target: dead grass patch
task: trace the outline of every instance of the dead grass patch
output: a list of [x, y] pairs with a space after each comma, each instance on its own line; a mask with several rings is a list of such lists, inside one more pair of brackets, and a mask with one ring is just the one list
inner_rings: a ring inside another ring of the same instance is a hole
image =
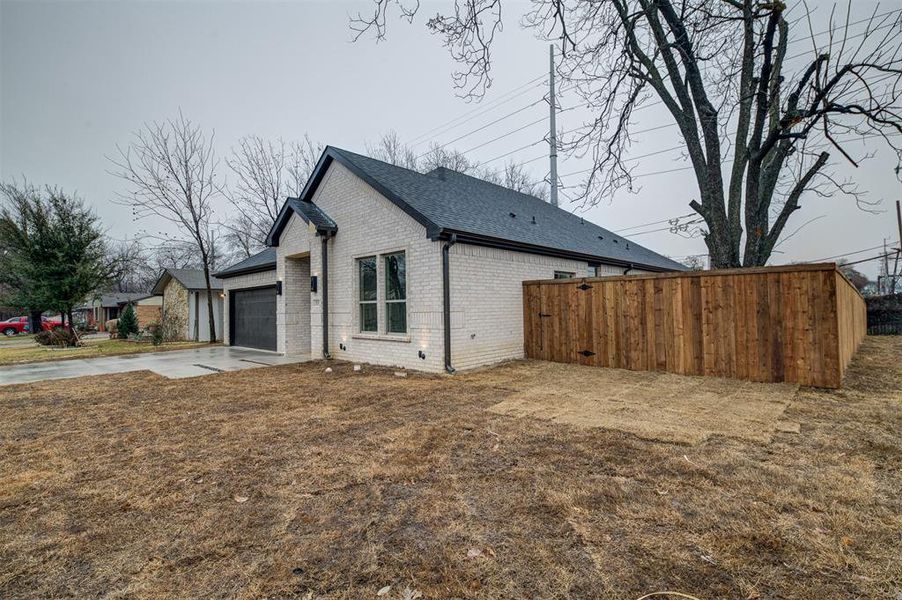
[[698, 444], [712, 435], [722, 435], [754, 441], [769, 441], [780, 417], [798, 389], [798, 385], [757, 383], [717, 378], [691, 377], [670, 374], [609, 369], [534, 361], [507, 366], [511, 381], [519, 381], [521, 389], [489, 409], [494, 412], [513, 416], [541, 418], [576, 427], [617, 429], [646, 439]]
[[902, 398], [902, 340], [868, 338], [841, 391], [800, 390], [784, 417], [800, 424], [801, 434], [774, 433], [770, 442], [714, 435], [695, 446], [643, 439], [614, 429], [581, 429], [541, 419], [515, 418], [486, 410], [531, 386], [518, 364], [454, 378], [415, 375], [399, 380], [388, 370], [366, 368], [361, 375], [339, 362], [328, 376], [319, 362], [172, 381], [144, 372], [0, 387], [0, 597], [201, 597], [351, 599], [374, 597], [380, 588], [392, 586], [385, 598], [396, 600], [407, 586], [430, 598], [635, 598], [655, 590], [677, 590], [703, 598], [894, 598], [902, 588]]

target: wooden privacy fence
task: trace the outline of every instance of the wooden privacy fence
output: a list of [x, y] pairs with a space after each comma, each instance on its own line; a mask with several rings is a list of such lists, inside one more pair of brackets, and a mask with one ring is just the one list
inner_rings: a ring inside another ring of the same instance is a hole
[[561, 280], [527, 281], [523, 283], [525, 354], [530, 358], [595, 366], [738, 378], [764, 382], [791, 382], [821, 387], [840, 387], [843, 374], [866, 332], [866, 310], [864, 300], [833, 263], [823, 264]]

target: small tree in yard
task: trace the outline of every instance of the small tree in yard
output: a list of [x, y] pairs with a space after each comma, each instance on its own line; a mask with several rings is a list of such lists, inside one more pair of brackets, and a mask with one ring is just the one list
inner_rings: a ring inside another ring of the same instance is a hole
[[[73, 308], [92, 293], [106, 285], [114, 275], [117, 265], [111, 260], [96, 216], [84, 206], [83, 201], [56, 188], [46, 188], [43, 194], [26, 185], [0, 184], [0, 189], [8, 203], [0, 211], [0, 277], [9, 291], [8, 303], [34, 309], [58, 311], [71, 325]], [[40, 319], [38, 325], [32, 325], [33, 331], [40, 331]]]
[[139, 328], [137, 318], [134, 310], [132, 304], [127, 304], [122, 314], [119, 318], [117, 333], [120, 339], [128, 339], [130, 335], [138, 334]]
[[132, 144], [125, 149], [119, 148], [119, 157], [111, 161], [116, 167], [114, 174], [127, 182], [130, 193], [120, 195], [120, 202], [132, 207], [136, 219], [154, 215], [169, 221], [189, 240], [196, 250], [204, 276], [207, 295], [209, 336], [210, 340], [216, 340], [216, 335], [210, 273], [215, 257], [215, 237], [212, 230], [214, 211], [213, 202], [222, 192], [216, 178], [217, 161], [213, 147], [213, 135], [208, 135], [180, 113], [177, 119], [151, 123], [135, 134]]

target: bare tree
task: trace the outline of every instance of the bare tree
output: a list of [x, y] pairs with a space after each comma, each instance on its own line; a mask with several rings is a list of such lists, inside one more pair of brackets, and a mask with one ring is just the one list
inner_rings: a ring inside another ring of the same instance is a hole
[[[557, 69], [563, 84], [576, 91], [594, 118], [561, 142], [566, 152], [591, 155], [594, 164], [575, 191], [577, 201], [592, 205], [620, 188], [633, 189], [636, 161], [629, 158], [629, 147], [637, 134], [635, 112], [658, 103], [671, 117], [697, 183], [698, 199], [688, 203], [704, 222], [702, 232], [714, 267], [758, 266], [766, 263], [806, 191], [818, 195], [842, 193], [867, 206], [857, 187], [837, 180], [830, 169], [831, 149], [855, 166], [869, 154], [858, 156], [844, 143], [853, 138], [879, 138], [899, 156], [902, 146], [892, 137], [902, 132], [899, 103], [902, 65], [898, 10], [852, 22], [850, 8], [840, 18], [831, 13], [828, 31], [815, 33], [804, 3], [799, 16], [789, 20], [785, 2], [754, 0], [535, 0], [522, 22], [545, 38], [559, 41], [563, 58]], [[501, 0], [455, 0], [453, 14], [435, 16], [426, 23], [445, 43], [462, 67], [455, 75], [455, 85], [464, 96], [480, 96], [491, 83], [490, 46], [502, 23]], [[351, 19], [358, 38], [368, 30], [383, 38], [390, 6], [397, 3], [409, 22], [420, 7], [397, 0], [376, 0], [377, 9], [372, 16]], [[863, 25], [863, 31], [852, 34], [854, 25]]]
[[199, 255], [201, 267], [204, 273], [208, 305], [209, 337], [212, 342], [216, 337], [212, 292], [210, 279], [214, 256], [212, 244], [214, 211], [213, 202], [222, 192], [216, 178], [217, 160], [213, 147], [214, 134], [206, 135], [201, 128], [185, 118], [180, 110], [178, 118], [149, 124], [134, 134], [134, 139], [126, 149], [117, 146], [119, 157], [110, 160], [116, 166], [113, 174], [126, 181], [130, 190], [120, 195], [120, 203], [131, 206], [136, 219], [155, 216], [165, 219], [174, 225]]
[[240, 140], [226, 161], [235, 177], [233, 183], [229, 186], [227, 195], [236, 212], [235, 216], [224, 224], [227, 242], [247, 258], [264, 246], [267, 235], [275, 222], [287, 196], [299, 196], [322, 151], [322, 145], [313, 143], [307, 135], [302, 142], [287, 143], [281, 139], [268, 141], [258, 136], [246, 136]]
[[402, 142], [396, 131], [392, 130], [381, 136], [375, 144], [367, 143], [366, 147], [369, 155], [385, 162], [412, 170], [421, 171], [418, 154], [408, 145]]
[[402, 142], [396, 131], [389, 131], [374, 144], [367, 144], [367, 152], [374, 157], [389, 163], [422, 173], [426, 173], [440, 167], [471, 175], [516, 191], [546, 199], [548, 194], [544, 182], [534, 181], [522, 165], [513, 161], [508, 163], [500, 170], [491, 168], [470, 160], [463, 153], [435, 143], [431, 144], [427, 150], [418, 155], [412, 147]]

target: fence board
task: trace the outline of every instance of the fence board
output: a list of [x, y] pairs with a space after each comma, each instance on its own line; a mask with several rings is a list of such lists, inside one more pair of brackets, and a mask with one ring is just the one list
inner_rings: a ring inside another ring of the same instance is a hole
[[527, 357], [585, 365], [729, 377], [768, 382], [784, 381], [823, 387], [838, 387], [847, 366], [867, 331], [866, 310], [862, 297], [831, 263], [767, 268], [524, 282], [524, 347]]

